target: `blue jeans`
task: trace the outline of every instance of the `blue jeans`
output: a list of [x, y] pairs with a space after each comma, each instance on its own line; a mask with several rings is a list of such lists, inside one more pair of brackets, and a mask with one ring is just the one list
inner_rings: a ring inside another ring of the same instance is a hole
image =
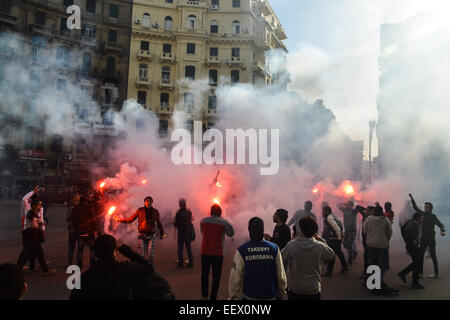
[[368, 262], [369, 266], [372, 265], [376, 265], [380, 267], [381, 273], [381, 283], [383, 287], [385, 285], [383, 279], [384, 279], [384, 275], [388, 267], [388, 261], [389, 249], [376, 248], [372, 247], [368, 247], [369, 260]]
[[[145, 258], [149, 260], [150, 264], [153, 264], [154, 251], [155, 241], [155, 236], [153, 235], [140, 235], [139, 238], [142, 242], [141, 247], [141, 255]], [[150, 254], [148, 251], [150, 245]]]

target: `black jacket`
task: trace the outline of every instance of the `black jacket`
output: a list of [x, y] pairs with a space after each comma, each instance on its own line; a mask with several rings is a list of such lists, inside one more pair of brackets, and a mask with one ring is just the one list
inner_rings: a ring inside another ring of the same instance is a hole
[[174, 226], [180, 231], [184, 231], [192, 227], [192, 213], [189, 209], [183, 208], [184, 209], [179, 209], [176, 214], [175, 219]]
[[404, 236], [406, 244], [412, 244], [413, 241], [416, 241], [417, 246], [418, 245], [420, 240], [422, 223], [416, 220], [412, 219], [411, 219], [406, 222], [406, 224], [401, 228], [403, 228], [402, 233]]
[[118, 251], [131, 260], [122, 262], [114, 261], [109, 262], [101, 261], [97, 261], [92, 268], [81, 275], [81, 289], [74, 289], [71, 293], [70, 300], [119, 300], [142, 299], [151, 299], [162, 300], [175, 298], [168, 283], [164, 278], [154, 273], [154, 268], [150, 263], [126, 245], [122, 245]]
[[69, 220], [72, 225], [72, 229], [75, 234], [82, 235], [91, 234], [97, 231], [97, 223], [95, 213], [92, 206], [87, 203], [80, 202], [77, 206], [73, 208], [70, 214]]
[[435, 238], [435, 229], [434, 231], [436, 224], [440, 229], [441, 231], [445, 231], [445, 227], [440, 221], [435, 214], [430, 213], [426, 213], [418, 208], [415, 201], [413, 199], [411, 202], [415, 211], [420, 213], [424, 215], [424, 220], [422, 224], [422, 239], [427, 239], [431, 240]]

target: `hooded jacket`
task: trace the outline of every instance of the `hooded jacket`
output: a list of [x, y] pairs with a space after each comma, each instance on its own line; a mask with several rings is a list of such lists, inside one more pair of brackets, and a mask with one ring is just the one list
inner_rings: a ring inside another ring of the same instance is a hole
[[282, 251], [283, 262], [287, 269], [287, 286], [292, 292], [298, 295], [314, 295], [321, 292], [321, 265], [322, 261], [330, 261], [334, 259], [335, 255], [333, 250], [324, 242], [311, 238], [298, 237], [296, 240], [290, 241]]
[[368, 247], [386, 249], [388, 249], [391, 236], [392, 236], [392, 224], [388, 218], [383, 215], [371, 215], [363, 222], [363, 233], [366, 237], [366, 242]]

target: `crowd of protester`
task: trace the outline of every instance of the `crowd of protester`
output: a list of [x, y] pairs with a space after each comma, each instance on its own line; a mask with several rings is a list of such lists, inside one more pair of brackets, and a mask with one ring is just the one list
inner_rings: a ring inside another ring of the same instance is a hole
[[[237, 248], [228, 281], [228, 299], [251, 300], [314, 300], [321, 299], [322, 277], [333, 276], [336, 257], [341, 263], [340, 273], [347, 273], [358, 255], [356, 246], [358, 214], [362, 221], [362, 240], [364, 268], [361, 277], [366, 282], [369, 276], [367, 270], [369, 266], [378, 266], [381, 273], [381, 287], [372, 291], [381, 294], [396, 294], [398, 290], [384, 282], [384, 276], [389, 267], [389, 252], [394, 214], [391, 203], [387, 202], [383, 208], [378, 202], [367, 208], [349, 201], [336, 206], [343, 213], [343, 222], [336, 216], [327, 202], [322, 203], [322, 232], [320, 236], [317, 216], [312, 212], [313, 206], [312, 201], [306, 201], [303, 209], [294, 213], [290, 219], [287, 209], [277, 209], [273, 216], [274, 229], [271, 235], [266, 233], [263, 220], [256, 216], [248, 221], [249, 240]], [[73, 289], [70, 296], [72, 300], [95, 299], [147, 299], [168, 300], [176, 299], [169, 283], [154, 270], [155, 239], [158, 231], [161, 240], [167, 237], [157, 209], [152, 206], [154, 200], [149, 196], [144, 199], [144, 205], [127, 218], [113, 217], [115, 222], [130, 224], [138, 220], [138, 237], [141, 242], [141, 255], [125, 244], [118, 245], [119, 240], [104, 232], [104, 209], [101, 193], [93, 191], [84, 194], [74, 191], [68, 204], [66, 219], [68, 227], [68, 266], [72, 265], [76, 247], [76, 264], [83, 270], [83, 253], [85, 246], [90, 250], [89, 269], [82, 273], [80, 289]], [[45, 213], [47, 209], [44, 203], [51, 200], [39, 196], [42, 188], [37, 187], [23, 197], [21, 210], [23, 247], [16, 264], [4, 264], [0, 266], [0, 299], [20, 299], [28, 289], [23, 274], [28, 261], [30, 272], [36, 272], [35, 262], [36, 257], [44, 274], [50, 276], [56, 273], [56, 269], [49, 269], [42, 246], [45, 239]], [[415, 212], [411, 219], [402, 222], [401, 231], [411, 263], [398, 273], [398, 277], [407, 284], [407, 274], [412, 273], [411, 289], [425, 289], [419, 280], [423, 275], [424, 254], [428, 248], [435, 271], [429, 278], [439, 278], [439, 271], [436, 250], [435, 226], [440, 227], [441, 235], [445, 237], [445, 227], [433, 212], [433, 204], [426, 202], [423, 211], [409, 194]], [[235, 233], [233, 226], [222, 216], [222, 208], [216, 204], [211, 207], [210, 215], [200, 220], [201, 244], [201, 298], [205, 300], [216, 300], [221, 282], [225, 248], [225, 237], [233, 237]], [[178, 269], [193, 268], [195, 262], [191, 244], [196, 238], [193, 213], [187, 206], [187, 200], [182, 197], [172, 223], [177, 230]], [[119, 262], [116, 258], [117, 251], [129, 260]], [[184, 248], [188, 258], [185, 265]], [[209, 284], [211, 271], [212, 275], [211, 288]], [[347, 260], [342, 249], [347, 250]]]

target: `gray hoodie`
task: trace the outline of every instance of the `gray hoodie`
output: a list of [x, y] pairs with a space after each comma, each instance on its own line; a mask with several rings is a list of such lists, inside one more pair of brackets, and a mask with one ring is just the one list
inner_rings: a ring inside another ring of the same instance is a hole
[[388, 249], [391, 236], [392, 236], [392, 223], [387, 217], [383, 216], [377, 216], [371, 215], [364, 221], [363, 226], [363, 233], [366, 237], [367, 246], [375, 248]]
[[283, 262], [287, 270], [287, 277], [288, 281], [287, 286], [292, 292], [298, 295], [314, 295], [321, 292], [321, 288], [320, 265], [323, 260], [328, 261], [333, 260], [335, 255], [333, 250], [324, 242], [315, 240], [314, 238], [305, 238], [301, 236], [294, 240], [290, 241], [282, 251]]

